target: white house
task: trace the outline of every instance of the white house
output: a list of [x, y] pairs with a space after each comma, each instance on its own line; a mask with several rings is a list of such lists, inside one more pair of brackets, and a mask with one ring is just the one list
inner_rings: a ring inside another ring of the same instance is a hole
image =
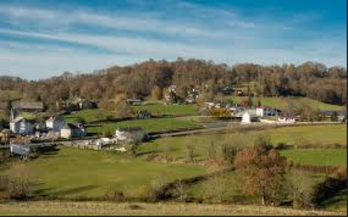
[[249, 111], [245, 111], [242, 116], [242, 119], [241, 124], [250, 124], [251, 122], [255, 122], [259, 121], [259, 118], [253, 113]]
[[143, 140], [145, 138], [146, 134], [144, 130], [142, 128], [138, 127], [121, 127], [116, 130], [115, 137], [116, 138], [118, 142], [139, 142]]
[[257, 108], [256, 109], [256, 115], [259, 117], [264, 117], [264, 108], [259, 107]]
[[68, 139], [76, 137], [82, 137], [86, 135], [85, 130], [82, 126], [78, 125], [70, 124], [72, 123], [67, 123], [61, 128], [60, 133], [60, 137]]
[[244, 112], [243, 116], [242, 114], [242, 119], [241, 123], [243, 124], [247, 124], [251, 123], [251, 114], [250, 116], [249, 112]]
[[28, 121], [24, 118], [20, 116], [17, 117], [10, 121], [10, 129], [13, 133], [20, 134], [29, 135], [33, 133], [33, 125]]
[[46, 120], [46, 127], [51, 130], [55, 132], [60, 132], [60, 131], [65, 125], [66, 124], [63, 118], [58, 116], [59, 117], [50, 117], [50, 118]]

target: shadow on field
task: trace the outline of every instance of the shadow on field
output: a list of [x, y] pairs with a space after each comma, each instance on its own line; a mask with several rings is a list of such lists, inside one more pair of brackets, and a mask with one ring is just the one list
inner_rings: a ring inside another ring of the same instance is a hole
[[85, 186], [84, 186], [73, 188], [68, 189], [59, 191], [56, 193], [57, 195], [62, 196], [72, 194], [82, 193], [82, 192], [91, 190], [97, 188], [97, 186], [93, 185], [87, 185]]

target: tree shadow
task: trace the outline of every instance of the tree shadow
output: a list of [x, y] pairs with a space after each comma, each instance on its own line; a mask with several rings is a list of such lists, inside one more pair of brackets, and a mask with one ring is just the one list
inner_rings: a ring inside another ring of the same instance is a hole
[[56, 195], [62, 196], [71, 194], [75, 194], [80, 193], [91, 190], [97, 188], [97, 186], [95, 185], [88, 185], [84, 186], [73, 188], [62, 190], [57, 192]]

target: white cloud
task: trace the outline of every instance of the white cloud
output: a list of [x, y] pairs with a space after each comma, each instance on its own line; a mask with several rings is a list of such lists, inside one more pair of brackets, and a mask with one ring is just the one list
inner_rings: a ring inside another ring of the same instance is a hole
[[[189, 3], [179, 3], [172, 8], [193, 16], [185, 16], [185, 22], [175, 19], [162, 19], [163, 13], [143, 15], [132, 12], [125, 14], [116, 13], [110, 14], [88, 10], [76, 9], [69, 11], [63, 11], [38, 8], [33, 8], [6, 6], [0, 6], [0, 15], [7, 17], [12, 24], [17, 25], [18, 29], [32, 29], [29, 31], [21, 30], [0, 29], [0, 34], [19, 36], [29, 39], [36, 39], [38, 43], [30, 43], [19, 40], [15, 41], [0, 40], [0, 73], [18, 72], [22, 76], [28, 78], [48, 77], [66, 71], [77, 71], [90, 72], [95, 69], [104, 68], [115, 64], [126, 65], [151, 58], [173, 60], [180, 56], [186, 58], [196, 58], [212, 60], [229, 64], [240, 62], [254, 62], [264, 64], [300, 63], [308, 60], [319, 61], [329, 65], [346, 64], [346, 41], [341, 39], [336, 40], [327, 32], [321, 34], [321, 38], [317, 37], [300, 40], [290, 36], [302, 33], [298, 31], [299, 26], [287, 25], [292, 22], [264, 19], [258, 20], [254, 17], [246, 18], [240, 15], [237, 11], [224, 9], [210, 8]], [[83, 24], [98, 28], [102, 27], [114, 30], [133, 30], [137, 34], [115, 34], [110, 32], [106, 35], [96, 31], [92, 33], [79, 33], [72, 27], [77, 24]], [[79, 48], [85, 45], [112, 51], [110, 55], [104, 54]], [[143, 33], [150, 33], [148, 32], [173, 37], [145, 37]], [[80, 46], [62, 45], [56, 41], [67, 42]], [[210, 18], [215, 18], [216, 26], [209, 24]], [[52, 41], [45, 43], [39, 43], [43, 38]], [[177, 36], [184, 36], [184, 40], [175, 40]], [[301, 23], [302, 18], [294, 21], [297, 25]], [[345, 43], [344, 49], [341, 43]]]

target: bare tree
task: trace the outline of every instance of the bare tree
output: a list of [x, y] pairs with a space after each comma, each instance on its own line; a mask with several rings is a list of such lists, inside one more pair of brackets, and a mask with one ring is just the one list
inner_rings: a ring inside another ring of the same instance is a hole
[[290, 186], [291, 197], [293, 201], [293, 207], [296, 208], [313, 207], [314, 188], [314, 184], [313, 180], [310, 176], [309, 172], [304, 171], [300, 170], [292, 169], [289, 174], [288, 179]]
[[188, 144], [186, 145], [187, 157], [187, 162], [192, 163], [196, 162], [195, 161], [195, 152], [194, 154], [195, 149], [195, 145], [193, 144]]

